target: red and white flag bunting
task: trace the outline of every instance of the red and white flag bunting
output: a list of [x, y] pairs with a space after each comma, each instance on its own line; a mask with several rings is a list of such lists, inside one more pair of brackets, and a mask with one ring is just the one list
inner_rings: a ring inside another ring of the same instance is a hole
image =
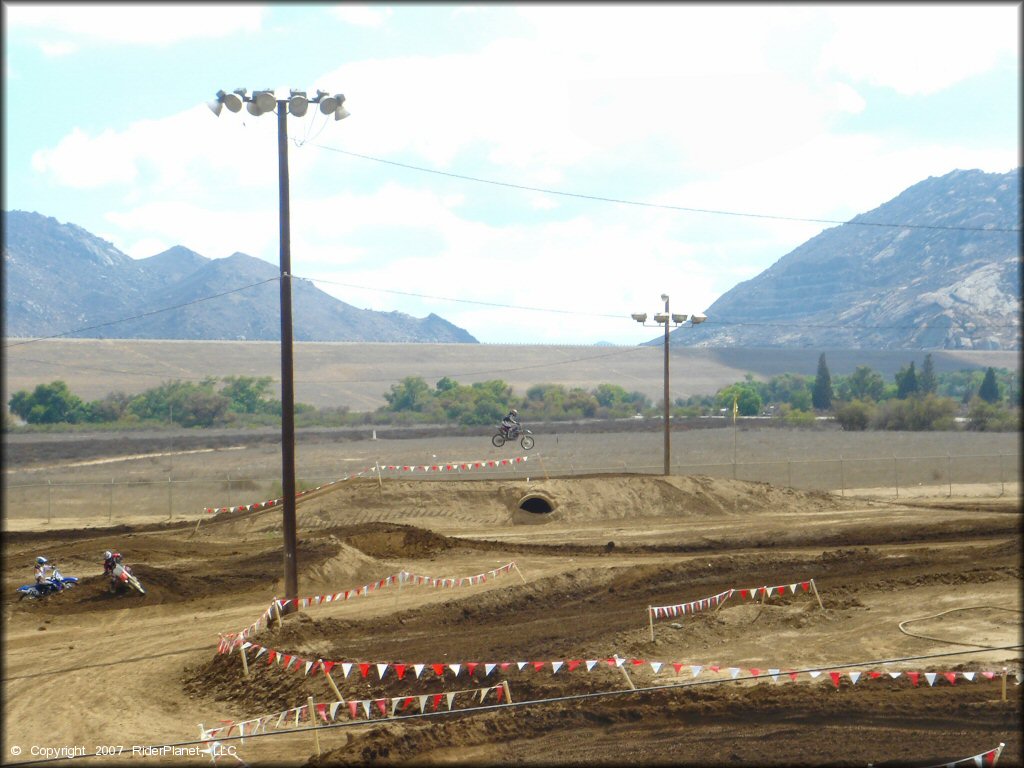
[[652, 619], [681, 617], [687, 615], [691, 615], [719, 605], [729, 598], [738, 593], [741, 599], [757, 599], [785, 595], [788, 589], [790, 594], [796, 594], [799, 589], [807, 593], [811, 587], [811, 579], [786, 585], [756, 587], [752, 588], [733, 588], [713, 596], [679, 604], [664, 606], [650, 606], [648, 610]]
[[955, 766], [967, 766], [972, 765], [978, 768], [988, 768], [995, 766], [1006, 744], [1001, 742], [996, 748], [970, 757], [964, 758], [952, 762], [926, 767], [929, 768], [952, 768]]
[[[479, 677], [488, 678], [496, 669], [505, 674], [512, 667], [518, 672], [529, 671], [540, 672], [550, 670], [551, 675], [582, 669], [589, 672], [601, 664], [617, 668], [627, 665], [636, 672], [648, 667], [656, 676], [666, 667], [671, 667], [677, 677], [685, 667], [695, 679], [706, 670], [718, 675], [724, 670], [734, 681], [744, 672], [744, 668], [733, 666], [687, 664], [683, 662], [666, 662], [614, 656], [603, 659], [577, 659], [538, 661], [416, 663], [378, 662], [341, 662], [305, 659], [251, 643], [245, 643], [242, 647], [244, 653], [249, 647], [257, 650], [254, 660], [266, 653], [268, 665], [275, 664], [285, 669], [302, 670], [305, 676], [323, 669], [328, 675], [335, 666], [340, 668], [345, 679], [355, 668], [362, 679], [372, 678], [371, 671], [376, 671], [376, 680], [383, 680], [390, 669], [401, 680], [411, 669], [418, 680], [424, 672], [431, 671], [437, 678], [445, 678], [448, 673], [456, 679], [465, 670], [467, 677], [472, 678], [480, 671]], [[917, 688], [923, 677], [930, 687], [944, 680], [954, 686], [958, 678], [971, 682], [979, 678], [976, 672], [936, 672], [859, 670], [842, 672], [837, 670], [819, 669], [802, 671], [778, 668], [747, 668], [744, 679], [770, 678], [777, 683], [783, 674], [796, 682], [801, 674], [807, 674], [813, 682], [826, 672], [836, 689], [845, 680], [855, 687], [865, 676], [873, 681], [886, 675], [893, 680], [904, 676]], [[997, 676], [994, 671], [981, 672], [981, 678], [991, 681]], [[1019, 686], [1021, 676], [1018, 672], [1017, 681]]]
[[[505, 699], [505, 685], [500, 682], [490, 686], [446, 692], [360, 700], [341, 700], [316, 704], [314, 710], [316, 719], [325, 722], [334, 722], [343, 711], [352, 719], [393, 716], [405, 713], [411, 708], [420, 712], [436, 711], [443, 705], [446, 710], [452, 710], [457, 697], [462, 704], [502, 703]], [[266, 732], [268, 726], [272, 728], [290, 728], [312, 720], [308, 704], [278, 713], [263, 716], [239, 722], [221, 721], [225, 724], [218, 728], [202, 730], [202, 740], [211, 740], [217, 737], [225, 738], [235, 733], [240, 736]]]
[[[398, 465], [390, 464], [371, 467], [310, 489], [298, 492], [295, 498], [300, 498], [306, 494], [313, 493], [356, 477], [374, 476], [385, 472], [453, 472], [460, 473], [474, 470], [502, 468], [524, 463], [528, 460], [528, 456], [522, 456], [497, 460], [484, 460], [465, 462], [450, 462], [428, 465]], [[222, 514], [271, 508], [284, 502], [279, 498], [256, 503], [225, 507], [205, 507], [203, 511], [207, 514]]]

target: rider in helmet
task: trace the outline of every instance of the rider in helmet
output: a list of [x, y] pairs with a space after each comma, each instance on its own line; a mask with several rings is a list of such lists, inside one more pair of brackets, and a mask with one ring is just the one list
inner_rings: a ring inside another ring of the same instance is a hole
[[513, 434], [513, 430], [518, 428], [520, 424], [518, 418], [518, 409], [512, 408], [508, 414], [503, 418], [501, 424], [503, 433], [507, 437]]
[[115, 592], [117, 587], [117, 583], [113, 576], [113, 572], [116, 565], [123, 562], [122, 555], [117, 551], [106, 550], [104, 553], [104, 576], [111, 578], [110, 585], [110, 591]]
[[41, 587], [50, 587], [55, 586], [51, 579], [54, 568], [44, 556], [39, 556], [35, 559], [34, 574], [36, 584]]

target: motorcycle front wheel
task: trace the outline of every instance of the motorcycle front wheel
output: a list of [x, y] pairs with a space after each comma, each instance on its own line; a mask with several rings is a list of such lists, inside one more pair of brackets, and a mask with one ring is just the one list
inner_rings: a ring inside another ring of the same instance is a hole
[[506, 441], [505, 437], [500, 434], [495, 434], [492, 438], [492, 444], [496, 447], [500, 448], [504, 445]]
[[535, 444], [534, 437], [527, 435], [522, 437], [520, 444], [524, 450], [529, 450], [533, 448]]

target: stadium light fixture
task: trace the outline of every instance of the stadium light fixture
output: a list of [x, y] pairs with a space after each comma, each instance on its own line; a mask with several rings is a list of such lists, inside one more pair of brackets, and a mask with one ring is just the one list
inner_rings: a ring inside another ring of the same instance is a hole
[[703, 322], [708, 318], [702, 314], [695, 314], [691, 315], [675, 313], [670, 313], [670, 297], [666, 294], [662, 294], [661, 298], [665, 303], [663, 312], [658, 312], [653, 315], [654, 326], [646, 323], [648, 315], [644, 313], [632, 313], [631, 318], [647, 327], [664, 327], [664, 367], [663, 388], [664, 410], [664, 468], [663, 472], [665, 476], [671, 475], [671, 446], [669, 385], [670, 381], [669, 350], [669, 334], [671, 328], [682, 327], [689, 317], [689, 325], [693, 326]]
[[[282, 450], [282, 489], [285, 591], [286, 599], [298, 598], [296, 511], [293, 344], [290, 241], [290, 211], [287, 142], [287, 115], [302, 117], [307, 113], [309, 103], [318, 103], [324, 115], [334, 114], [337, 121], [350, 114], [343, 109], [344, 95], [338, 94], [330, 98], [326, 92], [318, 90], [312, 99], [306, 98], [306, 92], [290, 89], [288, 99], [277, 99], [272, 89], [254, 91], [250, 97], [245, 89], [237, 89], [231, 93], [220, 90], [208, 105], [212, 112], [219, 117], [224, 107], [237, 114], [244, 104], [251, 115], [258, 116], [276, 110], [278, 125], [280, 267]], [[325, 111], [323, 104], [324, 99], [332, 100]], [[287, 610], [293, 610], [294, 601]]]

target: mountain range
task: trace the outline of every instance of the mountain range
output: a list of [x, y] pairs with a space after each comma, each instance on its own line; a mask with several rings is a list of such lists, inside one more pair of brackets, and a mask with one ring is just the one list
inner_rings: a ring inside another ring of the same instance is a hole
[[[149, 258], [136, 260], [78, 226], [31, 212], [4, 211], [4, 332], [7, 337], [44, 337], [57, 334], [71, 338], [210, 340], [280, 340], [280, 312], [279, 267], [240, 252], [214, 261], [179, 245]], [[292, 280], [293, 334], [294, 341], [358, 341], [476, 343], [474, 336], [433, 313], [421, 319], [399, 312], [383, 312], [357, 308], [330, 296], [305, 280]], [[142, 311], [138, 308], [166, 308], [174, 311]]]
[[[839, 226], [824, 231], [787, 254], [753, 279], [737, 284], [706, 309], [706, 323], [680, 328], [670, 334], [671, 345], [706, 347], [805, 347], [847, 349], [928, 349], [1021, 350], [1021, 221], [1020, 168], [1004, 174], [959, 170], [915, 184], [890, 201]], [[647, 343], [663, 343], [663, 336]]]
[[[890, 201], [843, 224], [827, 229], [787, 254], [761, 274], [730, 289], [706, 310], [707, 322], [671, 332], [671, 345], [714, 348], [751, 348], [1021, 350], [1021, 252], [1020, 168], [1004, 174], [959, 170], [915, 184]], [[215, 261], [180, 246], [138, 261], [78, 226], [31, 212], [4, 211], [4, 332], [7, 337], [46, 337], [193, 340], [279, 340], [280, 334], [278, 267], [240, 252]], [[298, 341], [478, 343], [468, 332], [433, 314], [421, 319], [402, 313], [359, 309], [326, 294], [306, 280], [293, 280], [293, 338]], [[646, 343], [663, 344], [662, 334]], [[175, 308], [164, 312], [139, 308]]]

